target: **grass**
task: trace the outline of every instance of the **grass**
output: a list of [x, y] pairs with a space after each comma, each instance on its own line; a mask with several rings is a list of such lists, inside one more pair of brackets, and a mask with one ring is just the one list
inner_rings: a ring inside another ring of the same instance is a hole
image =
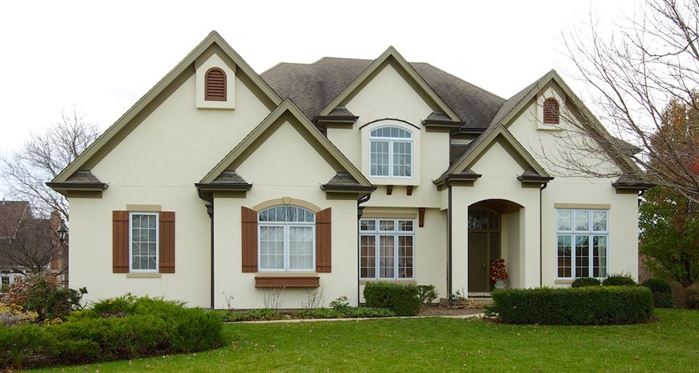
[[270, 324], [227, 324], [224, 329], [227, 345], [222, 348], [208, 352], [58, 368], [63, 371], [136, 372], [145, 370], [168, 371], [378, 371], [448, 371], [459, 370], [492, 371], [695, 371], [699, 357], [699, 311], [673, 310], [656, 310], [658, 320], [646, 324], [627, 326], [519, 326], [496, 324], [486, 321], [438, 318]]

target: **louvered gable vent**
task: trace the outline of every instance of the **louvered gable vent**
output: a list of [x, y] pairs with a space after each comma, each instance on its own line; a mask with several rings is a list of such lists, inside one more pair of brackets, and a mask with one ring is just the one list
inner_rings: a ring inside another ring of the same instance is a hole
[[221, 69], [215, 67], [210, 69], [206, 72], [205, 79], [205, 101], [227, 101], [226, 73]]

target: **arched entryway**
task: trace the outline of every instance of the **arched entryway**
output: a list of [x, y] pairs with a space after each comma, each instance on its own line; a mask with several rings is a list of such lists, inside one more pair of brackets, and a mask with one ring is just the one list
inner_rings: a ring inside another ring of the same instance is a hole
[[488, 294], [494, 286], [490, 280], [490, 268], [492, 260], [503, 258], [503, 224], [510, 224], [511, 219], [503, 219], [503, 215], [517, 214], [522, 206], [511, 201], [499, 199], [490, 199], [471, 204], [468, 209], [468, 294], [473, 296]]

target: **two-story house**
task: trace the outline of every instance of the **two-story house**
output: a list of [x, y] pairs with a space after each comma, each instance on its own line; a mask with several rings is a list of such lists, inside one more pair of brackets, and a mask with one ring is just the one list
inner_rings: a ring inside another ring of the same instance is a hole
[[[374, 280], [436, 285], [441, 297], [460, 291], [470, 296], [487, 294], [493, 287], [488, 275], [492, 259], [505, 258], [511, 287], [566, 286], [576, 277], [604, 277], [613, 272], [637, 273], [637, 193], [649, 186], [638, 180], [638, 169], [623, 150], [626, 145], [611, 137], [554, 70], [506, 100], [426, 63], [408, 63], [392, 46], [374, 60], [323, 58], [311, 64], [280, 63], [259, 76], [216, 32], [212, 33], [48, 185], [67, 196], [70, 204], [70, 287], [87, 287], [90, 300], [133, 293], [183, 300], [194, 306], [252, 308], [274, 305], [284, 308], [300, 308], [312, 293], [321, 293], [325, 303], [344, 295], [354, 304], [361, 302], [363, 285]], [[615, 177], [583, 177], [565, 172], [571, 156]], [[593, 143], [593, 155], [569, 143]]]

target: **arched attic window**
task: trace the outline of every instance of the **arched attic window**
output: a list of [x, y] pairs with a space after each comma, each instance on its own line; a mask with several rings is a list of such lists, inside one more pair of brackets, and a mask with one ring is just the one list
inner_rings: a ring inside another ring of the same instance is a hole
[[543, 107], [543, 123], [546, 124], [553, 124], [551, 125], [559, 124], [560, 120], [559, 105], [558, 101], [554, 98], [550, 97], [544, 100]]
[[227, 101], [227, 94], [226, 73], [220, 68], [215, 67], [208, 69], [205, 75], [205, 101]]

